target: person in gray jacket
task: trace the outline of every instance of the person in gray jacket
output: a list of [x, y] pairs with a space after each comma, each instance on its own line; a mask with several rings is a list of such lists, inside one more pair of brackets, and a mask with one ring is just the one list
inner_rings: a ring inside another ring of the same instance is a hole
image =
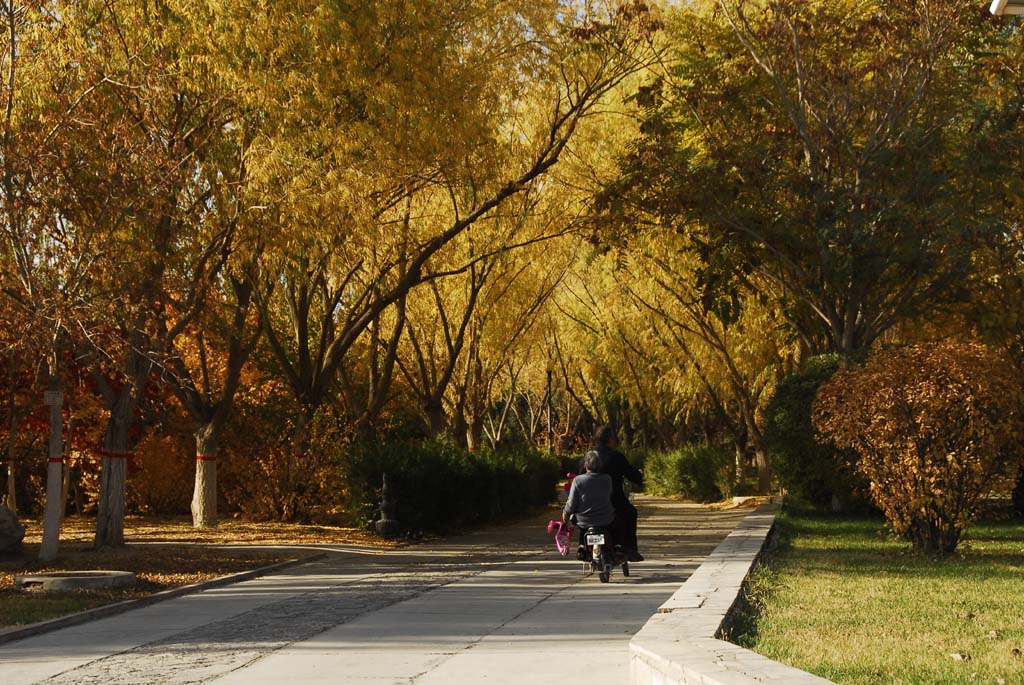
[[[615, 518], [615, 511], [612, 501], [613, 482], [610, 476], [600, 472], [602, 467], [601, 456], [595, 451], [591, 451], [585, 458], [586, 473], [577, 476], [573, 479], [567, 501], [563, 511], [562, 521], [569, 525], [571, 517], [575, 517], [575, 523], [580, 529], [581, 548], [586, 529], [590, 527], [602, 527], [611, 528]], [[585, 550], [581, 549], [579, 554], [585, 554]]]

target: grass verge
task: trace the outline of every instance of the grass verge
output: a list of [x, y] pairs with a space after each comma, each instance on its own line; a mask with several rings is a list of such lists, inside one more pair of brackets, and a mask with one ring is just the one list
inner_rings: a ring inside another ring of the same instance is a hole
[[926, 558], [887, 534], [882, 520], [819, 515], [789, 509], [778, 518], [780, 548], [770, 561], [753, 574], [748, 585], [746, 615], [739, 616], [731, 631], [733, 640], [768, 657], [814, 673], [844, 685], [1004, 685], [1024, 683], [1024, 591], [1024, 522], [1015, 521], [978, 525], [970, 529], [957, 555], [943, 559]]

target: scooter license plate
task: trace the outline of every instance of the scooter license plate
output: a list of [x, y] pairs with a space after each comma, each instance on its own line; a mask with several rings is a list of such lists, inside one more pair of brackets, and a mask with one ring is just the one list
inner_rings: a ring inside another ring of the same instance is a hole
[[588, 545], [601, 545], [605, 544], [605, 536], [602, 534], [588, 534], [586, 540]]

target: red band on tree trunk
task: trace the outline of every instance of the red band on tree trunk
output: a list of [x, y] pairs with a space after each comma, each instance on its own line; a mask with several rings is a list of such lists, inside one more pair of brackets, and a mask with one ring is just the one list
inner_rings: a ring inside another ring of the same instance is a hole
[[57, 457], [58, 458], [51, 457], [47, 459], [49, 463], [61, 463], [63, 462], [63, 458]]
[[211, 456], [197, 455], [197, 461], [216, 461], [218, 457], [214, 456]]

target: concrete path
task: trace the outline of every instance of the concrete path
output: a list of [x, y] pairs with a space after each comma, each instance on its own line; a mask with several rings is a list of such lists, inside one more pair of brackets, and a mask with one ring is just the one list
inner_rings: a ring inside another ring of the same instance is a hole
[[559, 557], [544, 529], [546, 518], [387, 552], [355, 547], [319, 547], [332, 552], [326, 559], [270, 576], [165, 602], [0, 647], [0, 684], [17, 685], [40, 682], [55, 684], [216, 683], [321, 683], [448, 685], [484, 683], [627, 683], [629, 639], [747, 512], [714, 512], [702, 507], [649, 498], [637, 498], [641, 513], [641, 547], [648, 561], [633, 566], [630, 579], [616, 574], [609, 585], [582, 576], [580, 563]]

